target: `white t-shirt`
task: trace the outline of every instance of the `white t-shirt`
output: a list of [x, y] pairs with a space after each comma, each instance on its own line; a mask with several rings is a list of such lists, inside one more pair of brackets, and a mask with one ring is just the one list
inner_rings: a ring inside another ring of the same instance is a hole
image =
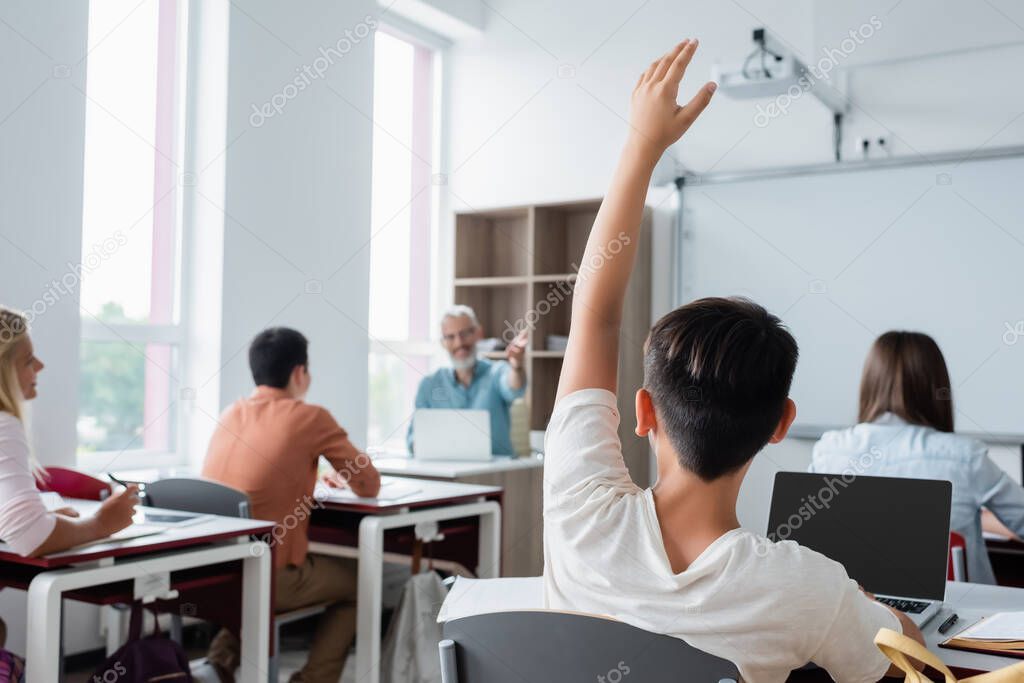
[[617, 431], [619, 416], [614, 395], [602, 389], [584, 389], [563, 398], [556, 406], [547, 430], [544, 475], [544, 595], [546, 608], [606, 615], [652, 632], [672, 635], [703, 651], [733, 662], [748, 683], [784, 682], [791, 671], [813, 661], [842, 683], [873, 682], [882, 677], [890, 664], [872, 642], [882, 626], [901, 632], [899, 620], [889, 609], [865, 597], [841, 565], [792, 541], [776, 543], [740, 528], [718, 537], [683, 573], [673, 573], [666, 553], [651, 491], [634, 485], [623, 462]]
[[49, 536], [56, 524], [56, 516], [48, 511], [38, 490], [30, 467], [29, 448], [22, 422], [12, 414], [0, 410], [0, 540], [5, 541], [16, 554], [27, 555], [40, 546]]

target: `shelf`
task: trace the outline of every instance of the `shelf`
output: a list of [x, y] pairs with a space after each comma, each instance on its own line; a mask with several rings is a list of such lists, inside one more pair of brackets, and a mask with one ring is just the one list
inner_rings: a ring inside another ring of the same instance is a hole
[[532, 277], [532, 281], [537, 283], [556, 282], [562, 281], [575, 282], [577, 275], [574, 271], [573, 273], [565, 273], [551, 274], [535, 275]]
[[541, 207], [534, 208], [535, 240], [533, 262], [533, 272], [537, 275], [564, 273], [580, 266], [590, 231], [601, 203], [596, 201]]
[[505, 286], [526, 285], [531, 283], [531, 278], [527, 276], [491, 276], [487, 277], [476, 277], [456, 278], [453, 284], [457, 287], [475, 287], [498, 286]]
[[[545, 430], [553, 409], [565, 351], [545, 349], [548, 335], [568, 336], [574, 291], [585, 248], [601, 199], [594, 199], [456, 213], [454, 230], [454, 302], [474, 307], [486, 336], [506, 340], [524, 325], [532, 328], [525, 358], [529, 379], [524, 398], [528, 408], [530, 429]], [[650, 214], [645, 212], [635, 268], [626, 297], [622, 334], [635, 339], [645, 339], [650, 326]], [[630, 412], [636, 387], [643, 382], [642, 356], [632, 347], [619, 349], [619, 412]], [[626, 423], [619, 430], [624, 459], [638, 482], [647, 483], [649, 446], [646, 440], [636, 438]], [[480, 354], [493, 362], [508, 358], [503, 349]]]
[[480, 215], [462, 214], [456, 216], [455, 235], [455, 275], [457, 279], [467, 278], [528, 276], [530, 272], [532, 245], [532, 234], [529, 210], [524, 209]]

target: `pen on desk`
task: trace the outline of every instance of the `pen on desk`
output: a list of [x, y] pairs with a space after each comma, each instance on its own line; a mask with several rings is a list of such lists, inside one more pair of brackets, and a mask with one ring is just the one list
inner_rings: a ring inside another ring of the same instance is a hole
[[939, 626], [938, 631], [941, 634], [945, 634], [957, 623], [958, 619], [958, 615], [954, 613], [945, 621]]
[[[127, 488], [134, 483], [122, 480], [113, 475], [112, 473], [108, 472], [107, 475], [114, 483]], [[139, 488], [137, 495], [140, 500], [146, 496], [144, 484], [134, 484]]]
[[112, 473], [108, 472], [106, 476], [116, 484], [123, 486], [127, 488], [129, 484], [113, 475]]

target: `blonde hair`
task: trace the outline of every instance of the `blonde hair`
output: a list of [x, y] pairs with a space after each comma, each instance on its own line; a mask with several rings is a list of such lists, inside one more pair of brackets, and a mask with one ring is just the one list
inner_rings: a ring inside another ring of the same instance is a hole
[[28, 336], [28, 321], [24, 315], [14, 310], [0, 306], [0, 411], [9, 412], [21, 421], [24, 415], [23, 404], [24, 399], [17, 376], [14, 357], [15, 351], [19, 345]]

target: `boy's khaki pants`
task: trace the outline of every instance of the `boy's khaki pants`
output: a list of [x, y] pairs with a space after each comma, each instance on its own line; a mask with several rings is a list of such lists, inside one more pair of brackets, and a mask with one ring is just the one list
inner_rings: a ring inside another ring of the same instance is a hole
[[[292, 565], [276, 570], [274, 612], [284, 612], [322, 602], [332, 603], [319, 618], [306, 663], [303, 669], [292, 676], [290, 681], [306, 683], [338, 683], [355, 633], [356, 621], [357, 565], [355, 559], [339, 558], [309, 554], [303, 564], [298, 566]], [[228, 672], [233, 672], [239, 665], [240, 644], [236, 636], [222, 628], [211, 643], [207, 659]]]

